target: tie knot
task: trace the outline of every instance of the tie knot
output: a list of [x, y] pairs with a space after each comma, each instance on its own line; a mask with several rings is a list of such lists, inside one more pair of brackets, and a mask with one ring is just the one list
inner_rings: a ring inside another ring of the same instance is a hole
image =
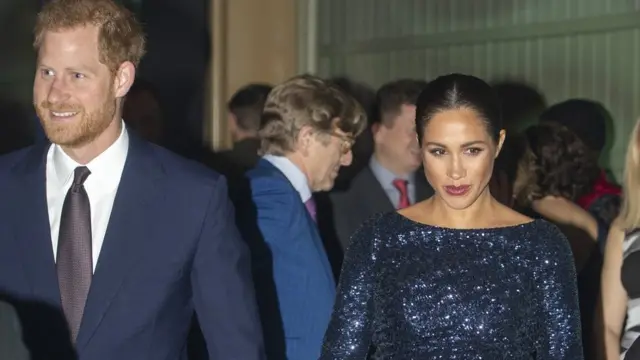
[[73, 185], [83, 185], [87, 178], [91, 173], [89, 169], [85, 166], [79, 166], [81, 167], [76, 167], [74, 171], [74, 176]]
[[394, 181], [393, 179], [393, 184], [401, 193], [406, 192], [408, 184], [408, 181], [404, 179], [395, 179]]

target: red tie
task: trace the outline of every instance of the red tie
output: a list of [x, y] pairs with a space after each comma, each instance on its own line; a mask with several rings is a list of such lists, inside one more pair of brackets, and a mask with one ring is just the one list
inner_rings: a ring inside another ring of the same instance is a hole
[[393, 185], [397, 188], [400, 193], [399, 201], [398, 204], [397, 209], [402, 209], [407, 207], [410, 206], [410, 202], [408, 194], [408, 181], [403, 179], [396, 179], [393, 181]]

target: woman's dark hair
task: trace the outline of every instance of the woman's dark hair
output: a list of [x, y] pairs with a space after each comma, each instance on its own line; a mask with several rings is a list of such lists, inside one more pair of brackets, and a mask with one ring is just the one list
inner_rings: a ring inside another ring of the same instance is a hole
[[600, 169], [593, 153], [577, 135], [563, 126], [552, 123], [547, 123], [529, 127], [524, 133], [528, 144], [535, 158], [531, 169], [536, 175], [538, 191], [530, 196], [532, 201], [549, 195], [563, 197], [574, 202], [591, 191], [600, 174]]
[[420, 94], [417, 100], [416, 117], [416, 130], [419, 143], [421, 144], [427, 123], [439, 112], [456, 109], [470, 109], [475, 111], [482, 119], [493, 140], [497, 143], [502, 125], [502, 120], [500, 102], [493, 88], [481, 79], [469, 75], [457, 74], [451, 74], [439, 77], [429, 83]]

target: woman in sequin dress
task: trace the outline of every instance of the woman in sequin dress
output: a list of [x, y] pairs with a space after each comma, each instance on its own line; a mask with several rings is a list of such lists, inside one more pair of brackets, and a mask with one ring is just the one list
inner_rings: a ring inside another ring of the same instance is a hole
[[574, 266], [568, 242], [555, 226], [543, 220], [532, 220], [504, 206], [492, 197], [488, 189], [494, 161], [506, 136], [501, 124], [499, 103], [491, 87], [481, 80], [470, 76], [453, 74], [438, 78], [430, 83], [419, 97], [416, 110], [416, 133], [422, 150], [425, 175], [436, 192], [432, 198], [397, 212], [378, 215], [366, 222], [352, 237], [341, 275], [338, 295], [323, 347], [322, 360], [365, 360], [372, 353], [374, 358], [399, 360], [428, 359], [504, 359], [515, 360], [532, 359], [583, 360]]

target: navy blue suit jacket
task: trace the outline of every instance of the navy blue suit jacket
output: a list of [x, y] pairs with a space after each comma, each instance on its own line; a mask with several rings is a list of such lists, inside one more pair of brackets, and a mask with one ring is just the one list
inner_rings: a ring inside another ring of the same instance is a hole
[[[263, 359], [263, 343], [251, 278], [248, 253], [235, 227], [233, 209], [228, 199], [226, 182], [222, 176], [131, 135], [129, 150], [90, 290], [77, 340], [77, 358], [91, 360], [123, 360], [134, 359], [173, 360], [185, 358], [187, 338], [194, 310], [197, 314], [211, 360], [244, 360]], [[49, 143], [27, 148], [0, 158], [0, 297], [7, 299], [15, 306], [22, 321], [24, 337], [34, 359], [75, 359], [63, 315], [51, 241], [46, 199], [46, 154]]]
[[251, 199], [251, 206], [241, 205], [241, 228], [243, 234], [252, 246], [255, 280], [269, 359], [308, 360], [320, 357], [323, 337], [329, 322], [335, 298], [335, 284], [332, 270], [316, 225], [303, 204], [299, 194], [283, 173], [266, 160], [260, 160], [255, 168], [246, 173]]

